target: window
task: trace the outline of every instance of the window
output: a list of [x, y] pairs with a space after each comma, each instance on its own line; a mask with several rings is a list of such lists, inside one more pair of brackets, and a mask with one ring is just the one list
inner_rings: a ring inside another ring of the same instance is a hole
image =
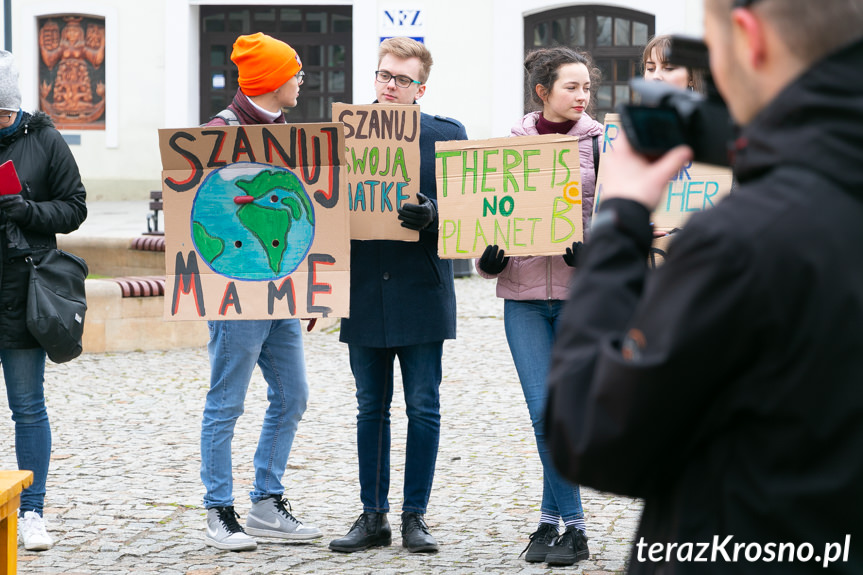
[[[613, 111], [616, 105], [631, 101], [632, 95], [628, 82], [631, 78], [641, 74], [641, 55], [649, 37], [653, 36], [655, 28], [655, 19], [653, 15], [626, 9], [593, 5], [584, 5], [552, 10], [525, 17], [525, 55], [533, 49], [558, 45], [565, 45], [589, 53], [601, 73], [601, 80], [593, 92], [593, 113], [597, 120], [602, 122], [606, 113]], [[525, 76], [525, 113], [536, 108], [531, 99], [531, 91]]]
[[238, 87], [238, 72], [230, 57], [234, 41], [239, 35], [261, 32], [287, 42], [299, 53], [306, 74], [297, 107], [284, 109], [288, 122], [329, 122], [331, 118], [331, 104], [335, 101], [350, 102], [352, 94], [352, 6], [301, 6], [291, 7], [201, 6], [201, 54], [200, 103], [202, 124], [230, 104]]

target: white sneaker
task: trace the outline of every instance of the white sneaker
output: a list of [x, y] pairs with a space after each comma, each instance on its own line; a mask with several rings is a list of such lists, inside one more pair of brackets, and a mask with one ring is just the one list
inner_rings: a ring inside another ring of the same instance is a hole
[[245, 533], [237, 520], [239, 516], [235, 511], [233, 506], [211, 508], [207, 510], [207, 523], [205, 541], [207, 545], [220, 549], [234, 551], [255, 550], [257, 546], [256, 541]]
[[306, 525], [292, 515], [289, 502], [285, 499], [278, 495], [272, 495], [252, 505], [246, 521], [246, 532], [252, 535], [263, 537], [269, 537], [293, 540], [308, 540], [322, 537], [322, 532], [316, 526]]
[[18, 531], [19, 537], [26, 550], [35, 551], [41, 551], [50, 549], [55, 541], [48, 535], [43, 517], [34, 511], [26, 511], [23, 516], [18, 518]]

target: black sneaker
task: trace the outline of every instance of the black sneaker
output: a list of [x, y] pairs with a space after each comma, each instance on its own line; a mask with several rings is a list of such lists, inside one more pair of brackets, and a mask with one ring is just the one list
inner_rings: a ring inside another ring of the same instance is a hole
[[530, 541], [527, 546], [520, 555], [525, 555], [525, 560], [532, 563], [545, 562], [546, 558], [559, 534], [556, 526], [549, 523], [541, 523], [536, 531], [530, 535]]
[[585, 532], [570, 525], [557, 539], [547, 555], [545, 560], [548, 565], [567, 566], [589, 557], [589, 551]]

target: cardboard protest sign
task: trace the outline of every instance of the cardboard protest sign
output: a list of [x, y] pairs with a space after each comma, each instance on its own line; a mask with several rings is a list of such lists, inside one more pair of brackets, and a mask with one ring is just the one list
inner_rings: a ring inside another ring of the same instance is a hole
[[165, 319], [173, 320], [270, 319], [298, 317], [344, 317], [348, 316], [350, 251], [347, 202], [343, 173], [344, 139], [342, 124], [278, 124], [159, 130], [165, 219], [166, 273]]
[[497, 244], [509, 255], [561, 255], [571, 243], [583, 239], [581, 181], [579, 162], [578, 137], [550, 135], [481, 140], [442, 142], [436, 143], [436, 167], [439, 232], [438, 254], [441, 258], [459, 259], [480, 257], [487, 245]]
[[[686, 221], [693, 213], [705, 210], [717, 204], [721, 198], [729, 194], [732, 184], [732, 172], [730, 168], [698, 163], [691, 163], [682, 168], [675, 178], [669, 181], [659, 205], [651, 216], [655, 229], [668, 230], [683, 227]], [[614, 150], [614, 142], [623, 128], [618, 114], [607, 114], [605, 118], [605, 128], [600, 147], [600, 166], [597, 180], [595, 210], [602, 200], [602, 191], [606, 176], [603, 159]]]
[[352, 239], [365, 240], [377, 239], [415, 241], [419, 240], [419, 232], [402, 227], [397, 211], [403, 203], [417, 203], [416, 194], [419, 190], [420, 158], [419, 138], [420, 134], [420, 109], [418, 105], [353, 105], [334, 103], [332, 109], [332, 120], [344, 123], [345, 128], [347, 193]]

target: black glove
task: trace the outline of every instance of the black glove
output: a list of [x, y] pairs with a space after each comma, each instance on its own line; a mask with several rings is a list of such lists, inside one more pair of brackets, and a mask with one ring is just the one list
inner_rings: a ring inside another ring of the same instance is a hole
[[30, 217], [31, 207], [30, 203], [19, 194], [9, 194], [7, 195], [0, 195], [0, 210], [5, 214], [7, 218], [18, 223], [27, 222]]
[[436, 216], [436, 209], [434, 204], [430, 199], [418, 191], [417, 196], [420, 202], [419, 204], [408, 203], [401, 206], [398, 210], [399, 215], [398, 218], [401, 222], [401, 226], [410, 229], [418, 231], [424, 229], [432, 223]]
[[565, 262], [568, 266], [573, 268], [577, 267], [580, 252], [583, 250], [584, 246], [583, 242], [577, 241], [572, 243], [572, 245], [566, 249], [566, 253], [562, 256]]
[[484, 272], [490, 275], [496, 275], [502, 272], [508, 264], [509, 257], [505, 257], [505, 252], [496, 245], [488, 245], [479, 260], [479, 268]]

